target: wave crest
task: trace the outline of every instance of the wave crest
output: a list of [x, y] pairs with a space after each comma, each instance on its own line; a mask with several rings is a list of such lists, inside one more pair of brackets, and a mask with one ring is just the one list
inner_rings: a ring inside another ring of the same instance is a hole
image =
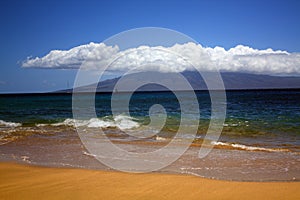
[[210, 144], [217, 146], [225, 146], [233, 149], [242, 150], [253, 151], [257, 151], [274, 152], [289, 152], [290, 150], [282, 148], [268, 148], [252, 146], [249, 146], [241, 144], [232, 143], [220, 142], [216, 142], [214, 141]]
[[123, 130], [135, 128], [138, 128], [140, 125], [131, 117], [123, 115], [118, 115], [113, 118], [113, 120], [94, 118], [92, 118], [88, 120], [80, 120], [68, 118], [66, 119], [62, 122], [50, 124], [37, 124], [37, 126], [48, 126], [46, 125], [55, 126], [66, 126], [81, 127], [85, 126], [89, 128], [104, 128], [115, 127], [120, 129]]
[[1, 120], [0, 121], [0, 127], [18, 127], [23, 125], [21, 123], [9, 122]]

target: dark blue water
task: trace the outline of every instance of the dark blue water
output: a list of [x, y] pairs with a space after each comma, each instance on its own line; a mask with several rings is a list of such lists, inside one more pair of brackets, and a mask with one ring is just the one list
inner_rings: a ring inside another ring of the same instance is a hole
[[[224, 140], [240, 141], [244, 138], [252, 139], [250, 143], [257, 143], [269, 141], [274, 144], [287, 144], [295, 146], [299, 145], [300, 131], [300, 90], [248, 90], [246, 91], [227, 91], [227, 113], [222, 134]], [[4, 122], [20, 123], [24, 126], [34, 126], [38, 124], [52, 124], [62, 122], [72, 118], [72, 94], [16, 94], [14, 95], [0, 95], [0, 119], [3, 127], [8, 125]], [[175, 131], [179, 124], [181, 113], [180, 105], [175, 95], [171, 92], [147, 92], [143, 93], [139, 92], [132, 95], [129, 106], [130, 114], [135, 122], [139, 124], [147, 124], [149, 121], [149, 110], [152, 105], [159, 104], [163, 106], [167, 113], [168, 117], [166, 124], [163, 130], [166, 131], [170, 130]], [[207, 129], [211, 113], [211, 105], [209, 93], [205, 91], [196, 92], [198, 100], [201, 114], [198, 134], [204, 134]], [[97, 94], [95, 100], [97, 117], [100, 119], [109, 119], [113, 121], [111, 107], [111, 94]], [[188, 93], [183, 95], [190, 95]]]
[[[198, 103], [189, 100], [189, 92], [179, 93], [187, 100], [186, 104], [189, 109], [184, 113], [191, 121], [200, 118], [197, 135], [191, 148], [177, 161], [162, 171], [193, 174], [206, 177], [230, 180], [243, 180], [258, 181], [282, 180], [295, 181], [299, 180], [300, 130], [300, 90], [252, 90], [247, 91], [226, 91], [227, 101], [222, 103], [227, 105], [226, 117], [221, 135], [218, 141], [213, 143], [215, 148], [205, 159], [198, 159], [199, 144], [201, 145], [209, 125], [211, 114], [211, 100], [208, 92], [204, 91], [196, 92]], [[16, 94], [14, 95], [0, 95], [0, 161], [12, 161], [23, 162], [41, 165], [62, 167], [67, 166], [102, 169], [108, 168], [98, 163], [84, 148], [77, 134], [74, 124], [72, 109], [72, 94]], [[117, 110], [117, 116], [112, 116], [111, 103], [111, 94], [97, 94], [94, 100], [97, 118], [80, 120], [82, 127], [92, 131], [101, 129], [122, 148], [137, 151], [153, 151], [172, 139], [178, 128], [182, 114], [180, 103], [173, 92], [150, 92], [146, 93], [134, 93], [129, 102], [130, 117], [123, 114], [125, 108], [121, 106]], [[165, 109], [167, 116], [165, 125], [155, 137], [147, 138], [140, 143], [136, 143], [132, 136], [123, 136], [128, 129], [130, 133], [135, 132], [143, 133], [149, 130], [145, 128], [150, 121], [149, 110], [158, 103]], [[129, 95], [125, 93], [119, 93], [117, 101], [124, 99]], [[85, 102], [90, 96], [83, 93], [81, 101]], [[196, 116], [194, 110], [200, 108], [200, 115]]]

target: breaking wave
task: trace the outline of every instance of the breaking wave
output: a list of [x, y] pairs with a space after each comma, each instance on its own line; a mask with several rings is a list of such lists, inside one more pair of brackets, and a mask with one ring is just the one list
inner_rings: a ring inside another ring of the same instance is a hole
[[23, 125], [21, 123], [9, 122], [1, 120], [0, 121], [0, 127], [18, 127]]
[[249, 146], [241, 144], [232, 143], [220, 142], [216, 142], [214, 141], [210, 143], [213, 144], [211, 145], [227, 147], [231, 149], [241, 150], [252, 151], [257, 151], [274, 152], [290, 152], [290, 150], [282, 148], [268, 148], [252, 146]]
[[101, 118], [103, 119], [96, 118], [92, 118], [88, 120], [79, 120], [67, 118], [62, 122], [50, 124], [37, 124], [37, 126], [49, 126], [47, 125], [56, 126], [74, 126], [81, 127], [85, 126], [89, 128], [106, 128], [115, 127], [124, 130], [128, 129], [137, 128], [140, 126], [138, 122], [134, 121], [136, 119], [131, 117], [122, 115], [117, 115], [119, 116], [115, 116], [112, 120]]

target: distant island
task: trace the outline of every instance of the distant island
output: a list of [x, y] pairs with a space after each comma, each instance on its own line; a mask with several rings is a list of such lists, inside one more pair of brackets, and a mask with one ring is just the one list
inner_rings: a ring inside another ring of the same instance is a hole
[[[221, 74], [224, 84], [226, 90], [242, 90], [265, 89], [300, 89], [300, 76], [279, 76], [263, 75], [246, 73], [230, 72], [222, 72]], [[189, 82], [194, 90], [207, 90], [206, 84], [201, 76], [198, 72], [192, 71], [185, 71], [181, 73]], [[121, 77], [116, 78], [98, 82], [96, 92], [115, 92], [117, 91], [115, 87], [116, 84]], [[166, 88], [156, 84], [148, 84], [141, 87], [137, 91], [165, 91]], [[84, 86], [77, 89], [77, 91], [83, 92], [87, 92], [91, 91], [91, 88], [95, 88], [95, 84]], [[54, 93], [72, 93], [73, 89], [66, 89], [64, 90], [55, 91]], [[130, 75], [126, 75], [128, 79], [130, 80]], [[131, 81], [134, 81], [133, 77]]]

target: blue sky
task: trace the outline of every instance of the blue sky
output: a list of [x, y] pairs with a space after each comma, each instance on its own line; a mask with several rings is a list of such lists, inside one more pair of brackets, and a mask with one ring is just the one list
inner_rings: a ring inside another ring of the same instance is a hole
[[19, 1], [7, 0], [0, 3], [1, 36], [0, 73], [0, 92], [33, 92], [50, 91], [65, 88], [68, 82], [72, 84], [76, 74], [76, 70], [32, 69], [21, 68], [21, 62], [29, 56], [43, 56], [53, 49], [67, 50], [73, 47], [91, 42], [100, 42], [113, 35], [129, 29], [149, 26], [170, 28], [186, 34], [198, 41], [201, 45], [210, 47], [221, 46], [227, 49], [234, 47], [239, 44], [250, 46], [259, 49], [271, 48], [275, 50], [285, 50], [289, 52], [300, 52], [300, 28], [299, 24], [300, 14], [300, 1], [179, 1], [91, 1], [87, 2], [65, 1]]

